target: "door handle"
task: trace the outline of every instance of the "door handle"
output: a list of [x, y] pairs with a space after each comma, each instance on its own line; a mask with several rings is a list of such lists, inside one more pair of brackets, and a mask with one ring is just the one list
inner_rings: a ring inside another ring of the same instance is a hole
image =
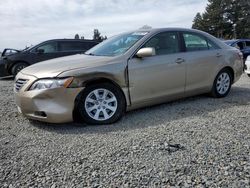
[[175, 63], [180, 64], [184, 62], [185, 60], [181, 58], [178, 58], [175, 62]]
[[217, 52], [216, 57], [221, 57], [223, 55], [219, 53], [218, 54]]

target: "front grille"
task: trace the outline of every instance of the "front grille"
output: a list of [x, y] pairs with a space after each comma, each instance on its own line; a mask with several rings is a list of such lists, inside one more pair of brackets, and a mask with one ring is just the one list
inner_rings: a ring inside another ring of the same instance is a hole
[[17, 79], [15, 83], [15, 91], [17, 92], [21, 90], [21, 88], [29, 81], [26, 79]]

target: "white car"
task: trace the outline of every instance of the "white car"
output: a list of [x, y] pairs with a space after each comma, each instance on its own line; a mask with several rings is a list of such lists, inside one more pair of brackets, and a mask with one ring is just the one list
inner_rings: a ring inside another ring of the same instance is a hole
[[250, 78], [250, 57], [249, 55], [245, 63], [246, 68], [245, 71]]

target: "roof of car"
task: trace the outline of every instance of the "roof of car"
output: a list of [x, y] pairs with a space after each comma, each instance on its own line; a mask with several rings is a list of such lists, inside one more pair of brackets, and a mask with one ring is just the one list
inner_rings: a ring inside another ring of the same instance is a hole
[[156, 31], [154, 32], [165, 31], [198, 31], [200, 30], [185, 28], [173, 27], [170, 27], [166, 28], [158, 28], [144, 29], [140, 29], [136, 31], [144, 31], [153, 32]]
[[95, 40], [89, 39], [49, 39], [51, 40], [47, 40], [43, 42], [56, 41], [70, 41], [73, 42], [71, 41], [75, 42], [73, 41], [82, 42], [100, 42]]
[[227, 43], [231, 43], [243, 41], [250, 41], [250, 39], [234, 39], [230, 40], [226, 40], [223, 42]]
[[143, 32], [157, 33], [167, 31], [178, 31], [189, 32], [193, 32], [201, 34], [212, 37], [214, 37], [208, 33], [205, 32], [200, 30], [188, 28], [172, 27], [168, 27], [166, 28], [160, 28], [144, 29], [140, 29], [133, 32], [141, 32], [145, 31]]

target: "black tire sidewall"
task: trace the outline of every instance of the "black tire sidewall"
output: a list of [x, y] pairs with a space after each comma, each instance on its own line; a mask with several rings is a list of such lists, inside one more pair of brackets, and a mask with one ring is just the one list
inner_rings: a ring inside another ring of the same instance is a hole
[[[218, 98], [222, 98], [228, 95], [231, 89], [232, 83], [232, 76], [230, 71], [226, 69], [224, 69], [220, 71], [217, 75], [214, 81], [213, 86], [212, 92], [212, 96]], [[217, 81], [219, 77], [222, 73], [227, 73], [229, 75], [230, 79], [230, 84], [228, 89], [226, 93], [222, 94], [220, 94], [217, 90], [217, 86], [216, 88], [217, 82]]]
[[20, 66], [26, 66], [24, 68], [28, 66], [26, 63], [17, 63], [12, 67], [11, 72], [15, 77], [17, 75], [19, 71], [17, 71]]
[[[125, 100], [122, 92], [120, 89], [113, 85], [108, 83], [99, 83], [101, 84], [96, 84], [86, 87], [81, 94], [81, 95], [78, 102], [77, 107], [78, 114], [81, 116], [80, 119], [88, 124], [100, 125], [105, 124], [109, 124], [113, 123], [117, 121], [122, 117], [125, 112]], [[89, 116], [85, 108], [85, 101], [90, 92], [99, 88], [101, 88], [106, 89], [112, 92], [115, 96], [117, 100], [117, 109], [113, 116], [110, 119], [102, 121], [98, 121]]]

